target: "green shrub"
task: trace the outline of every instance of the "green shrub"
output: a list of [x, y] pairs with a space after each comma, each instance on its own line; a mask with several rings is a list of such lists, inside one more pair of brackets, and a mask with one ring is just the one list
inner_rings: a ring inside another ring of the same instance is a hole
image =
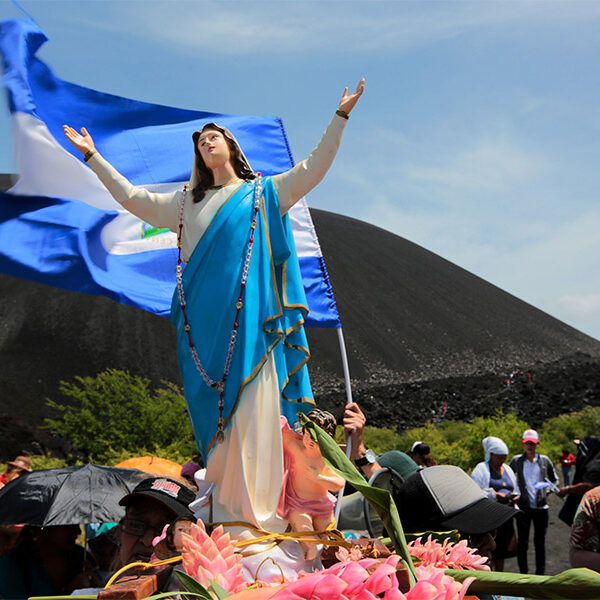
[[517, 419], [516, 415], [512, 414], [505, 415], [500, 412], [492, 417], [477, 417], [470, 423], [458, 421], [446, 421], [436, 425], [428, 423], [422, 427], [411, 429], [398, 436], [395, 446], [384, 447], [388, 450], [394, 449], [408, 452], [415, 441], [422, 441], [430, 445], [432, 452], [439, 464], [450, 464], [458, 466], [469, 472], [480, 462], [484, 459], [484, 454], [482, 444], [483, 439], [488, 436], [495, 436], [504, 440], [509, 448], [509, 461], [513, 454], [521, 454], [521, 436], [523, 431], [529, 427], [527, 423]]
[[541, 445], [543, 448], [543, 453], [547, 454], [553, 461], [557, 462], [563, 448], [567, 449], [576, 456], [577, 447], [572, 440], [579, 439], [587, 435], [599, 435], [600, 429], [600, 407], [587, 406], [583, 411], [560, 415], [549, 420], [542, 426], [540, 433]]
[[87, 461], [103, 464], [126, 452], [134, 456], [167, 451], [170, 456], [189, 457], [196, 455], [197, 450], [183, 395], [180, 389], [172, 383], [164, 382], [160, 388], [151, 391], [149, 380], [118, 370], [110, 369], [92, 377], [76, 377], [74, 382], [61, 381], [60, 392], [70, 402], [64, 405], [49, 399], [46, 403], [60, 414], [60, 419], [45, 419], [45, 427], [70, 441], [75, 451]]
[[366, 446], [378, 454], [384, 453], [390, 449], [400, 449], [401, 445], [401, 439], [399, 434], [390, 428], [379, 428], [366, 425], [364, 433]]
[[59, 458], [47, 455], [34, 455], [30, 457], [33, 470], [37, 470], [57, 468], [71, 465], [72, 464], [76, 464], [73, 458], [73, 463], [69, 460], [64, 458]]
[[[381, 428], [367, 425], [365, 426], [364, 435], [365, 445], [379, 455], [391, 449], [398, 449], [400, 444], [400, 435], [391, 428]], [[345, 444], [344, 427], [338, 424], [334, 439], [339, 444]]]

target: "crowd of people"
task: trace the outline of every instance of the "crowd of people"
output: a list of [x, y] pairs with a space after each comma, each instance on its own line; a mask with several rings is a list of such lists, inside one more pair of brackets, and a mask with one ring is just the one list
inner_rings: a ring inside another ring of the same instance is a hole
[[[539, 434], [530, 428], [522, 433], [522, 452], [512, 457], [508, 464], [509, 448], [502, 439], [490, 436], [482, 440], [484, 460], [474, 468], [471, 477], [488, 501], [496, 504], [492, 507], [479, 503], [481, 521], [471, 518], [456, 528], [468, 537], [475, 546], [489, 551], [490, 565], [495, 570], [503, 571], [505, 559], [516, 556], [520, 573], [529, 573], [528, 554], [530, 535], [533, 528], [533, 544], [535, 552], [535, 574], [542, 575], [546, 573], [546, 538], [549, 522], [548, 494], [553, 493], [565, 500], [559, 516], [571, 529], [569, 556], [565, 556], [565, 568], [585, 566], [600, 571], [600, 446], [600, 439], [592, 434], [574, 442], [577, 447], [577, 457], [564, 448], [557, 461], [561, 466], [563, 480], [561, 485], [554, 463], [548, 456], [539, 453]], [[419, 470], [408, 478], [395, 496], [405, 531], [418, 532], [425, 529], [435, 530], [448, 525], [426, 499], [415, 493], [418, 478], [429, 477], [419, 471], [433, 467], [443, 483], [437, 482], [438, 488], [458, 498], [467, 498], [469, 487], [464, 487], [464, 472], [451, 471], [452, 477], [445, 473], [447, 466], [439, 466], [428, 444], [419, 440], [403, 455], [411, 458]], [[363, 431], [366, 419], [357, 404], [347, 406], [344, 417], [344, 425], [356, 448], [350, 456], [368, 479], [383, 463], [382, 456], [390, 462], [390, 454], [404, 454], [393, 451], [378, 457], [369, 451], [364, 444]], [[454, 504], [455, 516], [464, 513], [468, 504], [464, 499]], [[476, 524], [486, 523], [487, 531], [468, 531]], [[462, 483], [454, 490], [448, 482], [451, 478]], [[485, 532], [484, 538], [471, 539], [473, 535], [479, 536]], [[502, 521], [493, 522], [492, 514]]]
[[[422, 441], [415, 442], [406, 452], [389, 451], [379, 455], [366, 447], [364, 436], [366, 417], [357, 403], [345, 406], [343, 424], [350, 446], [349, 457], [368, 481], [383, 468], [392, 471], [401, 483], [393, 492], [404, 530], [410, 532], [457, 530], [481, 554], [488, 557], [493, 570], [504, 570], [504, 559], [517, 556], [520, 573], [529, 573], [527, 554], [531, 528], [535, 553], [535, 574], [545, 574], [545, 540], [548, 527], [548, 494], [554, 492], [576, 507], [560, 515], [571, 527], [569, 564], [600, 570], [600, 439], [589, 435], [577, 441], [577, 457], [564, 450], [558, 461], [562, 468], [563, 480], [561, 486], [553, 461], [538, 452], [540, 438], [535, 430], [526, 430], [522, 436], [523, 451], [508, 462], [509, 448], [502, 439], [490, 436], [482, 440], [483, 457], [470, 476], [454, 465], [438, 465], [429, 445]], [[5, 525], [0, 527], [0, 598], [7, 599], [72, 593], [75, 589], [101, 588], [117, 570], [133, 562], [147, 562], [171, 556], [182, 548], [180, 532], [199, 516], [206, 520], [206, 499], [211, 492], [203, 483], [203, 468], [191, 461], [182, 467], [181, 478], [147, 477], [119, 501], [126, 511], [120, 523], [86, 524], [87, 549], [76, 543], [81, 532], [78, 525], [59, 525], [40, 528], [26, 525]], [[0, 479], [1, 487], [32, 470], [29, 457], [19, 456], [9, 462]], [[565, 568], [570, 567], [565, 556]]]

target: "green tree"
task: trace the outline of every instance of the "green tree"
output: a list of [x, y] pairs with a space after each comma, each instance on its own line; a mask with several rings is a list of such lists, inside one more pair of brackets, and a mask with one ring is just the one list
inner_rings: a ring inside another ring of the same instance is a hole
[[553, 461], [557, 461], [563, 449], [567, 449], [571, 452], [576, 455], [577, 448], [573, 440], [582, 438], [588, 435], [597, 435], [600, 430], [600, 407], [596, 406], [587, 406], [584, 410], [555, 417], [545, 422], [540, 431], [540, 435], [542, 452], [548, 455]]
[[167, 382], [153, 391], [149, 380], [120, 370], [109, 369], [93, 377], [76, 377], [74, 382], [61, 381], [59, 390], [68, 401], [66, 405], [47, 398], [47, 405], [59, 413], [61, 418], [45, 419], [45, 427], [70, 441], [76, 452], [84, 455], [86, 459], [104, 463], [112, 462], [111, 458], [124, 453], [135, 455], [156, 453], [190, 457], [198, 454], [182, 391], [175, 385]]

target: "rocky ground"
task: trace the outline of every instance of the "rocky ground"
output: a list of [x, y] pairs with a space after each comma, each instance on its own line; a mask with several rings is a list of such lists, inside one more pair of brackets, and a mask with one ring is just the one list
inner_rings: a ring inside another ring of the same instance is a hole
[[[600, 405], [600, 359], [581, 353], [547, 364], [540, 363], [529, 368], [516, 366], [504, 373], [477, 374], [403, 383], [381, 374], [375, 380], [355, 382], [353, 394], [367, 415], [369, 424], [377, 426], [394, 426], [399, 430], [420, 426], [432, 419], [437, 420], [441, 419], [443, 402], [447, 403], [446, 419], [470, 421], [475, 416], [490, 416], [500, 409], [506, 413], [514, 413], [533, 427], [538, 427], [545, 421], [560, 414], [581, 410], [589, 405]], [[342, 381], [338, 381], [333, 384], [317, 380], [315, 389], [318, 405], [340, 416], [345, 401], [345, 389]]]

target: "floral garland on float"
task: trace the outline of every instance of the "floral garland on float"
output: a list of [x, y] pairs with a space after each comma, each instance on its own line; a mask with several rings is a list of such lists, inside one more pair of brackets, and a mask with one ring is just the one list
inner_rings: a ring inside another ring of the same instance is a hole
[[178, 571], [177, 575], [186, 589], [206, 599], [216, 600], [228, 597], [232, 600], [373, 600], [379, 598], [386, 600], [462, 600], [473, 578], [468, 578], [461, 583], [444, 574], [444, 567], [489, 569], [481, 564], [487, 559], [477, 556], [463, 541], [456, 545], [438, 542], [430, 538], [424, 543], [412, 543], [416, 554], [435, 558], [435, 565], [424, 560], [416, 568], [417, 581], [405, 594], [400, 589], [397, 572], [401, 557], [393, 553], [383, 559], [365, 557], [364, 552], [358, 545], [348, 549], [341, 547], [336, 553], [338, 562], [328, 568], [311, 573], [299, 572], [297, 579], [284, 581], [261, 580], [258, 575], [254, 584], [249, 585], [244, 580], [240, 563], [241, 557], [227, 534], [220, 525], [208, 536], [203, 523], [191, 525], [190, 535], [184, 534], [183, 564], [185, 575]]
[[[331, 437], [310, 421], [301, 417], [302, 423], [318, 443], [326, 464], [363, 494], [380, 516], [390, 537], [384, 541], [395, 550], [391, 552], [378, 540], [345, 542], [339, 532], [329, 531], [330, 539], [325, 542], [325, 546], [339, 546], [333, 552], [333, 565], [311, 573], [300, 571], [296, 577], [261, 578], [259, 566], [254, 583], [246, 581], [243, 574], [241, 549], [220, 524], [208, 533], [203, 523], [192, 524], [181, 534], [183, 550], [180, 555], [144, 566], [151, 567], [182, 561], [183, 571], [173, 571], [182, 586], [181, 597], [208, 600], [360, 600], [466, 600], [477, 596], [466, 596], [467, 591], [473, 594], [503, 594], [532, 598], [600, 598], [600, 574], [586, 569], [571, 569], [555, 576], [522, 575], [515, 573], [491, 572], [484, 557], [479, 556], [464, 540], [458, 540], [457, 531], [420, 535], [407, 544], [394, 501], [387, 490], [369, 487]], [[172, 591], [150, 596], [148, 600], [171, 598], [178, 593]], [[273, 561], [268, 557], [262, 562]]]

